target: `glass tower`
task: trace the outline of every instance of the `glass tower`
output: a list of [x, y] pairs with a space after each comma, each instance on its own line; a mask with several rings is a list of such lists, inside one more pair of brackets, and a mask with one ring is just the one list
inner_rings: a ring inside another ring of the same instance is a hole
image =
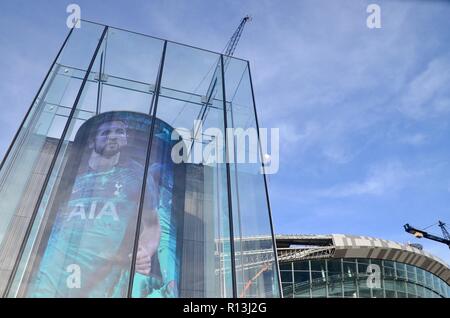
[[0, 294], [4, 297], [280, 297], [280, 287], [272, 225], [259, 134], [256, 138], [256, 150], [246, 150], [246, 157], [256, 156], [258, 160], [236, 164], [237, 140], [247, 140], [251, 129], [258, 132], [258, 124], [248, 61], [165, 40], [82, 20], [80, 28], [69, 32], [0, 166]]

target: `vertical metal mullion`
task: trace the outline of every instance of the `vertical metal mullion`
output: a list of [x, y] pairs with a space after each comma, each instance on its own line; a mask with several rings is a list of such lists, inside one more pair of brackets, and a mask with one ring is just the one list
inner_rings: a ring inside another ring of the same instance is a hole
[[340, 261], [341, 277], [340, 281], [341, 283], [341, 298], [344, 298], [344, 286], [345, 276], [343, 263], [343, 259], [341, 258], [340, 257]]
[[[370, 289], [369, 287], [370, 297], [371, 298], [373, 298], [373, 289], [374, 289], [372, 286]], [[372, 261], [371, 259], [367, 260], [369, 261], [369, 266], [372, 265]], [[366, 274], [367, 272], [367, 266], [366, 268]], [[371, 269], [371, 274], [373, 273]], [[366, 285], [367, 283], [367, 278], [366, 280]]]
[[233, 298], [237, 297], [235, 258], [234, 240], [233, 221], [232, 201], [231, 192], [231, 178], [229, 161], [228, 140], [227, 132], [228, 124], [227, 120], [226, 97], [225, 85], [223, 56], [221, 53], [220, 58], [221, 70], [222, 92], [223, 107], [224, 121], [224, 145], [225, 151], [226, 169], [227, 191], [229, 218], [230, 245], [231, 264], [232, 284], [233, 294]]
[[[226, 272], [225, 261], [222, 257], [223, 253], [223, 245], [220, 241], [221, 235], [221, 215], [222, 211], [219, 202], [216, 202], [217, 206], [218, 215], [217, 219], [218, 231], [219, 242], [216, 248], [219, 253], [219, 272], [221, 276], [219, 277], [219, 281], [220, 295], [224, 298], [224, 291], [226, 287]], [[221, 188], [219, 180], [219, 162], [216, 165], [215, 173], [216, 189], [217, 197], [220, 197], [220, 192]]]
[[33, 108], [33, 107], [47, 80], [50, 74], [54, 68], [54, 66], [67, 42], [71, 35], [73, 31], [73, 27], [69, 32], [60, 48], [49, 69], [43, 81], [40, 86], [38, 91], [34, 98], [23, 119], [20, 125], [18, 130], [16, 132], [11, 143], [8, 148], [0, 164], [0, 171], [1, 171], [5, 162], [9, 155], [12, 148], [15, 143], [17, 138]]
[[102, 54], [100, 64], [99, 84], [99, 88], [98, 92], [97, 101], [96, 114], [100, 114], [101, 112], [102, 101], [103, 91], [103, 87], [104, 85], [102, 80], [103, 78], [103, 74], [105, 74], [105, 72], [107, 57], [108, 40], [109, 34], [106, 34], [104, 41], [105, 45]]
[[383, 285], [382, 289], [383, 293], [383, 298], [386, 298], [386, 290], [385, 277], [386, 277], [385, 273], [384, 260], [381, 260], [381, 271], [383, 279]]
[[96, 114], [97, 116], [100, 112], [100, 108], [102, 92], [102, 80], [103, 68], [102, 70], [103, 62], [103, 58], [104, 54], [103, 51], [100, 58], [99, 75], [98, 83], [97, 94], [96, 110]]
[[[238, 175], [237, 151], [236, 144], [234, 137], [235, 135], [233, 133], [233, 156], [235, 171], [234, 170], [235, 187], [236, 203], [237, 211], [234, 212], [237, 214], [238, 221], [239, 241], [240, 264], [241, 268], [242, 285], [244, 284], [245, 278], [244, 272], [243, 257], [244, 254], [242, 244], [243, 246], [242, 223], [241, 216], [239, 184]], [[230, 110], [231, 124], [233, 129], [235, 128], [234, 117], [233, 104], [230, 100]]]
[[329, 279], [328, 264], [328, 260], [325, 259], [324, 261], [325, 263], [325, 288], [326, 298], [329, 298], [329, 288], [328, 283], [329, 285]]
[[291, 264], [291, 268], [292, 280], [292, 298], [295, 298], [295, 284], [294, 267], [294, 263], [292, 260]]
[[360, 298], [359, 283], [360, 278], [359, 275], [359, 264], [358, 259], [355, 259], [356, 269], [356, 288], [357, 298]]
[[308, 266], [309, 280], [309, 295], [311, 299], [312, 297], [312, 288], [313, 284], [312, 279], [311, 261], [310, 260], [306, 261], [308, 262]]
[[[275, 263], [278, 278], [279, 292], [279, 296], [283, 298], [283, 294], [281, 286], [281, 281], [279, 267], [277, 251], [277, 247], [276, 243], [274, 230], [270, 202], [269, 198], [268, 189], [264, 165], [262, 163], [264, 184], [267, 204], [269, 215], [270, 226], [274, 251]], [[250, 84], [253, 105], [256, 124], [258, 140], [260, 147], [259, 146], [260, 151], [261, 161], [264, 157], [262, 151], [260, 135], [259, 128], [258, 116], [257, 115], [255, 98], [249, 62], [247, 60], [247, 64]]]
[[4, 293], [2, 297], [6, 297], [9, 293], [14, 278], [18, 269], [19, 264], [22, 257], [36, 217], [48, 184], [58, 157], [71, 123], [74, 114], [82, 94], [89, 75], [91, 71], [102, 42], [109, 26], [105, 26], [96, 48], [90, 62], [82, 83], [78, 92], [59, 141], [57, 146], [47, 173], [37, 201], [30, 219], [15, 262]]
[[146, 158], [144, 170], [143, 182], [141, 190], [139, 206], [137, 220], [135, 236], [131, 262], [130, 277], [128, 286], [127, 297], [130, 298], [132, 297], [133, 284], [135, 272], [136, 262], [138, 247], [140, 236], [140, 232], [143, 209], [145, 199], [146, 185], [148, 173], [148, 169], [150, 162], [150, 158], [154, 132], [156, 119], [157, 108], [161, 83], [162, 75], [164, 67], [167, 43], [167, 41], [164, 41], [163, 50], [153, 97], [152, 100], [152, 105], [150, 106], [152, 114], [152, 120], [150, 130], [150, 134], [147, 146]]
[[396, 264], [398, 264], [394, 261], [393, 260], [394, 276], [394, 290], [395, 298], [398, 298], [397, 285], [397, 278], [398, 280], [397, 273], [397, 268]]
[[417, 272], [417, 267], [414, 266], [414, 265], [410, 265], [413, 266], [414, 273], [415, 277], [415, 281], [413, 283], [414, 285], [414, 289], [416, 297], [418, 296], [417, 283], [418, 285]]

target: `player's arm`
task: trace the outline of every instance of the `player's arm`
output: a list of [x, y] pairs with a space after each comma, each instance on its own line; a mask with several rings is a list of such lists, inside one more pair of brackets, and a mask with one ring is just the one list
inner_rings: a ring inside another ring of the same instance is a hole
[[152, 209], [152, 210], [143, 211], [141, 227], [141, 231], [136, 261], [136, 271], [141, 274], [148, 275], [151, 270], [151, 262], [152, 258], [157, 251], [159, 245], [160, 237], [160, 227], [159, 218], [156, 210]]

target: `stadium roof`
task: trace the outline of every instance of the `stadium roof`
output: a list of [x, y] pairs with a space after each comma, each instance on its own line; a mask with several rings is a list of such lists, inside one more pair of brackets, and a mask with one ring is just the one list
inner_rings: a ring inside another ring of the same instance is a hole
[[450, 270], [447, 264], [439, 258], [427, 252], [406, 244], [398, 243], [393, 241], [365, 236], [360, 236], [337, 234], [331, 234], [329, 235], [277, 235], [276, 239], [279, 257], [280, 262], [310, 259], [325, 258], [361, 258], [389, 260], [408, 264], [422, 268], [440, 277], [450, 285]]

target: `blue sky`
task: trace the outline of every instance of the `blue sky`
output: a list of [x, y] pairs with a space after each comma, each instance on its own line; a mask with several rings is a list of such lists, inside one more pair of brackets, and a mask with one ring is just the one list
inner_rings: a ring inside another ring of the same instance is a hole
[[[281, 136], [280, 172], [269, 177], [270, 193], [274, 224], [277, 233], [342, 233], [373, 236], [404, 242], [418, 242], [450, 264], [450, 254], [447, 247], [438, 243], [415, 239], [403, 231], [402, 225], [407, 222], [422, 228], [441, 220], [450, 222], [450, 151], [448, 139], [450, 129], [450, 1], [358, 1], [319, 0], [283, 1], [242, 0], [230, 1], [18, 1], [0, 2], [0, 67], [3, 79], [0, 90], [2, 112], [0, 116], [0, 157], [4, 154], [67, 32], [65, 8], [69, 3], [76, 2], [81, 6], [83, 18], [217, 51], [221, 51], [242, 17], [250, 13], [254, 20], [246, 27], [235, 55], [250, 60], [261, 127], [279, 127]], [[366, 7], [371, 2], [381, 6], [382, 29], [367, 29], [366, 24]], [[438, 227], [431, 230], [441, 236]]]

